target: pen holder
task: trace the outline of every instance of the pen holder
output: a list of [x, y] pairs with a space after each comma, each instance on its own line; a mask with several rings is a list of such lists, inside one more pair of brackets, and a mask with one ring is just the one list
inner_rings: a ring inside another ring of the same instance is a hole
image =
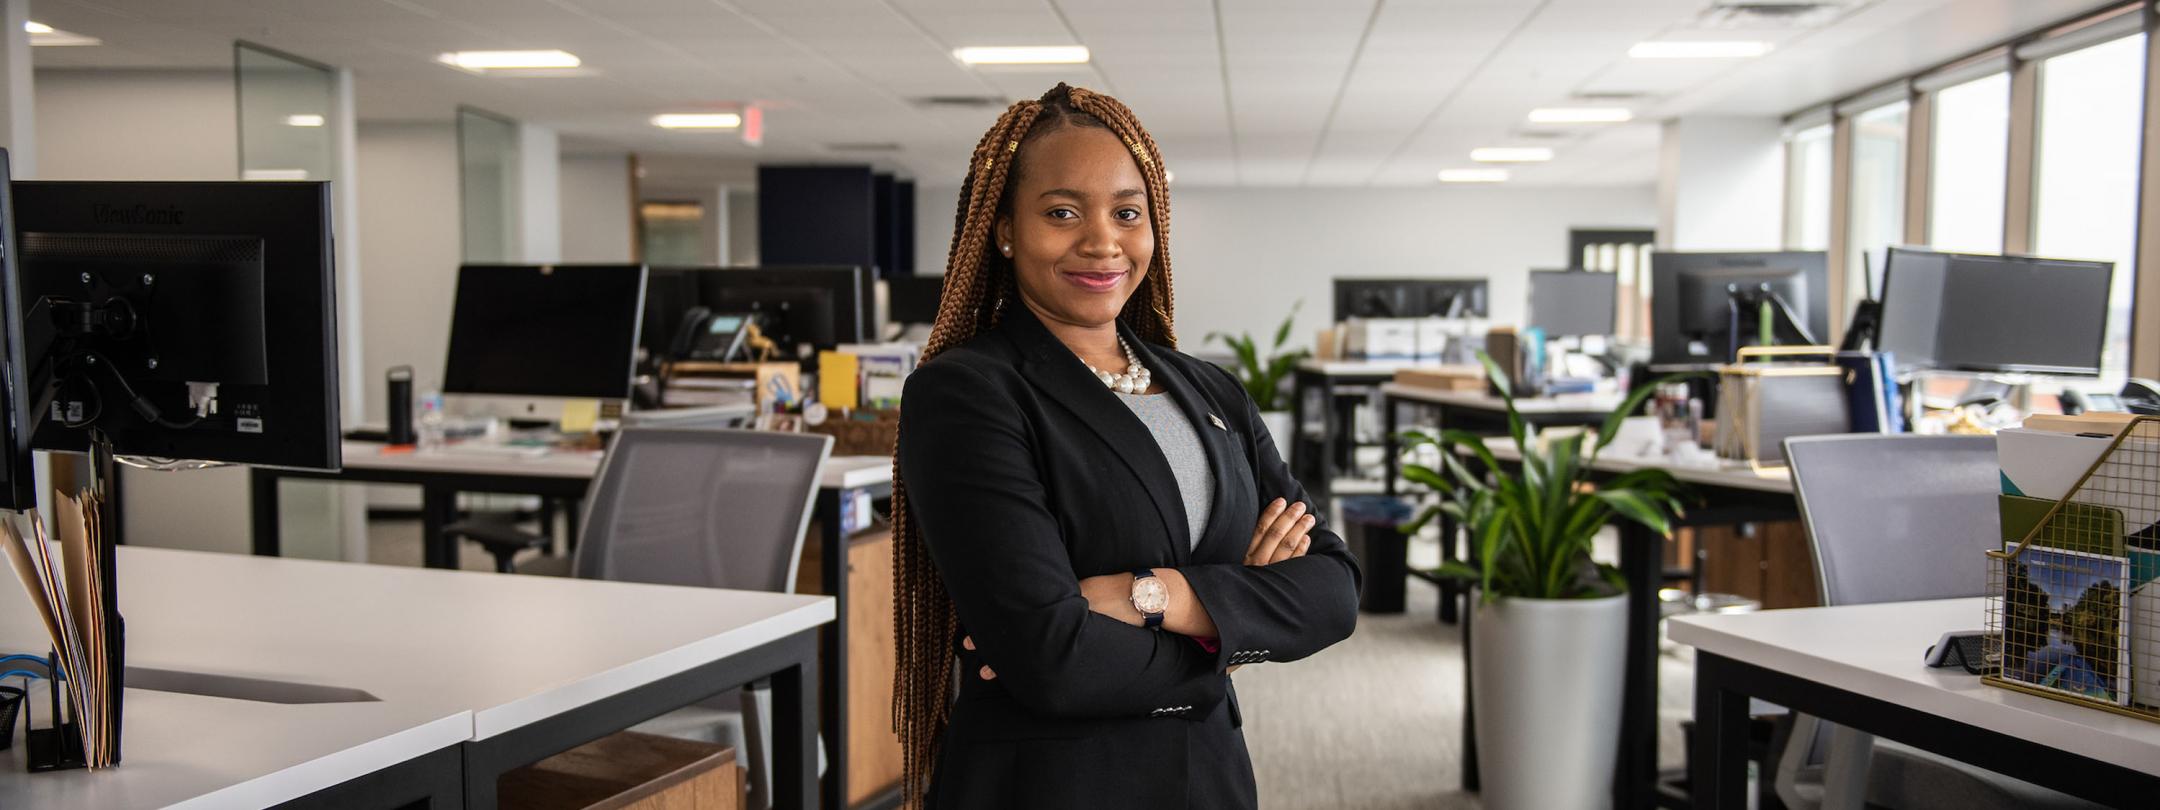
[[48, 671], [56, 675], [46, 682], [55, 724], [49, 729], [34, 729], [27, 695], [17, 703], [23, 707], [27, 766], [28, 772], [35, 773], [86, 768], [88, 764], [80, 726], [68, 721], [69, 715], [63, 708], [66, 703], [62, 696], [66, 682], [49, 662], [58, 658], [48, 659]]

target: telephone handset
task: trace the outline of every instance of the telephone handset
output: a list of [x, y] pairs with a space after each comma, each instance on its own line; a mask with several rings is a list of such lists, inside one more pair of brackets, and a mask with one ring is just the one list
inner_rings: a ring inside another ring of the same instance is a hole
[[762, 316], [754, 312], [716, 312], [700, 305], [687, 311], [672, 346], [675, 356], [686, 359], [725, 362], [735, 360], [745, 349], [744, 343], [752, 325], [762, 327]]

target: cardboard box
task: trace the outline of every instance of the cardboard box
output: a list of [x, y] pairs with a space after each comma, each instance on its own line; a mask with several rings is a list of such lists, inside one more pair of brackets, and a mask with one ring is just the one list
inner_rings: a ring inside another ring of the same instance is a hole
[[1349, 359], [1414, 361], [1418, 354], [1418, 328], [1416, 319], [1353, 319], [1345, 324]]

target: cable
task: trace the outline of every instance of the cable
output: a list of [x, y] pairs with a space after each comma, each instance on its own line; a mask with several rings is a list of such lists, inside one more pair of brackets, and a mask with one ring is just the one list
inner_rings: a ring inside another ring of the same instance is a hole
[[13, 661], [27, 661], [36, 663], [42, 666], [52, 667], [51, 663], [46, 657], [26, 654], [14, 654], [12, 655], [0, 656], [0, 663], [5, 663]]
[[127, 378], [119, 369], [100, 353], [95, 351], [85, 351], [82, 356], [95, 360], [97, 364], [105, 367], [130, 399], [133, 409], [147, 421], [169, 429], [182, 430], [191, 428], [202, 421], [202, 417], [196, 416], [184, 422], [176, 422], [165, 419], [161, 410], [153, 403], [136, 392]]
[[137, 469], [162, 472], [181, 471], [190, 471], [235, 466], [227, 462], [188, 460], [146, 456], [116, 456], [115, 461], [125, 466]]
[[25, 670], [12, 670], [5, 672], [0, 672], [0, 680], [17, 676], [20, 676], [31, 679], [44, 679], [44, 676]]

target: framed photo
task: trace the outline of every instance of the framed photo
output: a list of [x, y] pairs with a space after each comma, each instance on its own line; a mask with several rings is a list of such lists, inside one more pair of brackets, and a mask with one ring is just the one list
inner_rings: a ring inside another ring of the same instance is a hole
[[2125, 557], [2032, 546], [2007, 566], [2003, 623], [2003, 679], [2120, 705], [2128, 705], [2132, 691], [2128, 677], [2128, 603], [2129, 565]]

